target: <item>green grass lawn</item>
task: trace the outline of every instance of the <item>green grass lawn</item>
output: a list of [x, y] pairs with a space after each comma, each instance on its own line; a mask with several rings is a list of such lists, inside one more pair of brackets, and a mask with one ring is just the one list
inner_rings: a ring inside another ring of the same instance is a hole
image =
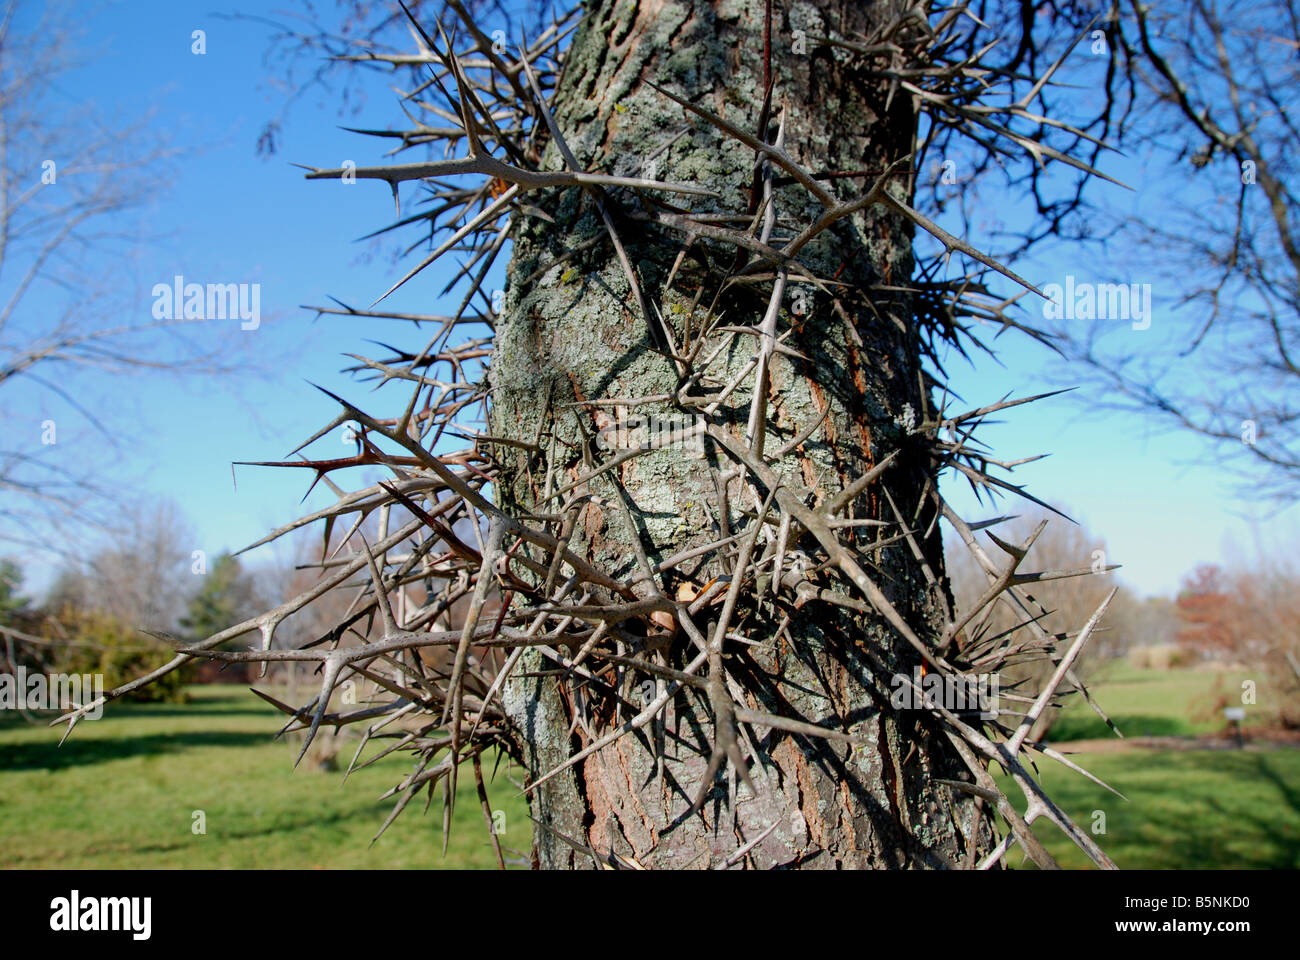
[[[1045, 759], [1038, 764], [1046, 792], [1080, 825], [1091, 831], [1097, 810], [1105, 814], [1105, 834], [1095, 838], [1121, 868], [1178, 869], [1205, 868], [1300, 868], [1300, 750], [1279, 749], [1262, 751], [1216, 750], [1136, 751], [1074, 755], [1074, 760], [1128, 797], [1127, 803], [1054, 761]], [[1186, 670], [1137, 669], [1121, 661], [1088, 688], [1126, 736], [1183, 736], [1224, 731], [1226, 722], [1213, 704], [1224, 693], [1237, 703], [1244, 674]], [[1048, 736], [1052, 742], [1113, 737], [1096, 713], [1080, 699], [1064, 710]], [[1052, 825], [1039, 820], [1034, 831], [1064, 867], [1089, 867], [1091, 862]], [[1247, 727], [1264, 718], [1267, 706], [1247, 706]], [[1010, 798], [1020, 802], [1021, 795], [1008, 778], [998, 778]], [[1017, 851], [1008, 860], [1018, 866], [1023, 857]]]
[[[1248, 678], [1248, 674], [1210, 671], [1140, 669], [1118, 661], [1096, 679], [1087, 683], [1090, 693], [1126, 736], [1183, 736], [1223, 731], [1226, 725], [1221, 711], [1213, 709], [1218, 695], [1228, 695], [1232, 704], [1240, 703], [1241, 681]], [[1049, 737], [1053, 742], [1114, 736], [1094, 710], [1076, 694], [1053, 726]], [[1246, 706], [1248, 727], [1265, 716], [1268, 705]]]
[[[183, 705], [110, 704], [101, 720], [82, 722], [62, 748], [56, 746], [61, 728], [30, 725], [9, 712], [0, 722], [0, 868], [485, 868], [496, 866], [470, 766], [463, 768], [446, 856], [442, 855], [441, 787], [426, 815], [422, 793], [372, 846], [368, 845], [393, 806], [376, 799], [412, 768], [406, 756], [386, 759], [343, 780], [342, 773], [292, 766], [297, 747], [272, 738], [281, 723], [278, 713], [240, 686], [192, 687], [193, 701]], [[492, 809], [505, 812], [505, 832], [500, 836], [508, 858], [526, 854], [531, 844], [531, 821], [504, 764], [487, 787]], [[200, 809], [206, 814], [206, 836], [192, 833], [192, 813]], [[345, 767], [356, 744], [347, 741], [339, 761]]]
[[[0, 714], [0, 867], [135, 868], [488, 868], [495, 864], [470, 769], [463, 772], [446, 858], [442, 854], [441, 794], [426, 815], [421, 796], [372, 847], [368, 845], [393, 805], [376, 799], [410, 769], [408, 758], [388, 758], [343, 782], [342, 773], [291, 766], [297, 747], [272, 738], [281, 716], [240, 686], [192, 687], [193, 702], [182, 705], [113, 704], [99, 721], [82, 723], [63, 748], [56, 747], [59, 729], [27, 724], [11, 713]], [[1050, 760], [1039, 764], [1048, 792], [1085, 828], [1092, 827], [1096, 810], [1106, 813], [1106, 833], [1096, 838], [1122, 868], [1300, 868], [1300, 750], [1141, 751], [1082, 755], [1075, 759], [1130, 797], [1124, 802]], [[1192, 702], [1208, 695], [1216, 675], [1186, 671], [1135, 671], [1128, 667], [1092, 689], [1130, 735], [1221, 729], [1220, 723], [1196, 719]], [[492, 807], [505, 813], [503, 844], [518, 856], [530, 849], [531, 831], [525, 804], [503, 768], [487, 786]], [[1087, 861], [1050, 826], [1040, 821], [1035, 830], [1064, 866], [1084, 867]], [[190, 832], [195, 809], [206, 812], [207, 835]], [[340, 761], [345, 765], [354, 746], [345, 745]], [[1086, 710], [1072, 706], [1062, 722]]]
[[[1277, 749], [1262, 751], [1216, 750], [1161, 751], [1143, 750], [1124, 753], [1074, 755], [1073, 760], [1127, 796], [1127, 803], [1054, 761], [1041, 759], [1039, 766], [1045, 790], [1074, 821], [1088, 831], [1096, 824], [1095, 810], [1105, 813], [1105, 834], [1093, 837], [1122, 869], [1300, 869], [1300, 750]], [[1062, 866], [1073, 869], [1092, 865], [1054, 826], [1042, 820], [1034, 824], [1035, 833]], [[998, 778], [1004, 792], [1023, 810], [1022, 796], [1008, 778]], [[1009, 865], [1021, 866], [1022, 856], [1017, 849], [1008, 856]]]

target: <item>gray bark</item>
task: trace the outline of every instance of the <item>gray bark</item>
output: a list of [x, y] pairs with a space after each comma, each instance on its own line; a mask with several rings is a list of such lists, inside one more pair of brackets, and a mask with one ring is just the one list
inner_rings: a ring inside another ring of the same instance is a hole
[[[716, 867], [775, 823], [777, 827], [737, 866], [822, 868], [941, 867], [966, 863], [991, 840], [969, 801], [933, 781], [960, 778], [962, 766], [946, 740], [920, 713], [892, 711], [888, 672], [910, 672], [917, 657], [880, 618], [811, 599], [796, 608], [787, 589], [777, 607], [748, 608], [733, 624], [761, 644], [726, 644], [732, 674], [744, 678], [742, 697], [753, 709], [795, 717], [864, 738], [862, 746], [756, 728], [744, 742], [759, 796], [736, 784], [733, 770], [718, 778], [701, 812], [688, 813], [707, 765], [713, 734], [707, 699], [685, 690], [672, 702], [664, 728], [632, 733], [532, 792], [532, 814], [555, 832], [652, 867]], [[896, 450], [900, 461], [886, 473], [888, 490], [916, 533], [935, 583], [905, 543], [879, 551], [873, 576], [922, 639], [937, 635], [950, 609], [938, 532], [923, 492], [934, 467], [907, 429], [909, 409], [918, 421], [928, 399], [907, 298], [877, 288], [906, 285], [912, 265], [910, 225], [878, 206], [843, 221], [802, 252], [801, 260], [823, 278], [835, 278], [837, 302], [810, 286], [789, 289], [786, 304], [802, 291], [811, 312], [782, 315], [779, 328], [809, 361], [778, 355], [772, 369], [767, 448], [781, 445], [829, 408], [824, 428], [777, 468], [824, 500]], [[590, 194], [570, 189], [532, 198], [555, 219], [527, 218], [517, 233], [493, 364], [493, 434], [529, 441], [542, 432], [544, 456], [510, 447], [498, 496], [513, 510], [554, 513], [557, 501], [540, 507], [549, 471], [553, 488], [584, 473], [584, 443], [615, 415], [580, 402], [674, 392], [678, 379], [670, 361], [654, 349]], [[647, 154], [689, 127], [657, 160], [658, 179], [701, 183], [719, 192], [718, 200], [659, 196], [697, 211], [749, 210], [755, 155], [650, 88], [651, 80], [753, 131], [763, 94], [763, 3], [752, 0], [597, 0], [572, 44], [556, 101], [558, 126], [585, 169], [640, 176]], [[909, 97], [889, 92], [815, 37], [865, 31], [892, 6], [797, 0], [776, 7], [773, 31], [774, 116], [786, 104], [786, 147], [808, 170], [879, 171], [911, 150], [917, 121]], [[638, 569], [631, 538], [639, 537], [651, 563], [748, 525], [756, 504], [752, 489], [733, 479], [722, 508], [713, 477], [732, 466], [716, 448], [699, 457], [680, 446], [653, 450], [618, 468], [636, 530], [615, 505], [618, 491], [605, 477], [590, 484], [571, 548], [632, 580]], [[649, 300], [660, 305], [679, 345], [688, 340], [737, 258], [731, 246], [696, 241], [669, 290], [664, 285], [683, 238], [619, 215], [617, 226]], [[506, 706], [521, 732], [519, 749], [535, 779], [629, 715], [588, 689], [582, 703], [552, 676], [525, 676], [506, 684]], [[771, 290], [771, 281], [727, 286], [717, 302], [732, 325], [758, 325]], [[533, 860], [544, 869], [592, 865], [548, 830], [536, 830]], [[798, 224], [816, 217], [820, 205], [796, 184], [777, 188], [778, 214]], [[718, 412], [733, 436], [744, 437], [753, 377]], [[726, 382], [751, 358], [755, 339], [743, 335], [710, 372]], [[849, 511], [856, 518], [895, 519], [879, 486], [872, 486]], [[716, 555], [684, 570], [699, 584], [731, 569]], [[840, 197], [861, 195], [875, 177], [861, 176], [824, 181]], [[554, 671], [557, 665], [533, 650], [519, 664], [520, 672]], [[679, 633], [665, 662], [680, 668], [692, 651]], [[817, 586], [848, 595], [842, 582], [813, 573]], [[621, 211], [647, 209], [634, 195], [618, 193]], [[683, 414], [661, 404], [634, 411], [680, 418]], [[552, 143], [546, 158], [551, 170], [564, 164]], [[692, 298], [702, 288], [701, 306], [690, 320]], [[625, 692], [647, 678], [626, 677]]]

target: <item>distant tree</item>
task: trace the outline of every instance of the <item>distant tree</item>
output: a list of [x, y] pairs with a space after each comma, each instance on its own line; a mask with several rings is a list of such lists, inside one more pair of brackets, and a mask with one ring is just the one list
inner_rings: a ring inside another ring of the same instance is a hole
[[255, 583], [236, 557], [224, 551], [212, 563], [198, 590], [189, 601], [186, 614], [179, 620], [183, 638], [192, 641], [200, 640], [219, 632], [247, 618], [257, 607], [257, 592]]
[[18, 564], [8, 559], [0, 559], [0, 658], [1, 668], [12, 671], [19, 665], [38, 667], [49, 652], [33, 640], [41, 617], [41, 611], [33, 606], [30, 599], [22, 594], [23, 572]]
[[[146, 672], [146, 665], [171, 651], [178, 625], [192, 593], [201, 586], [190, 546], [194, 538], [176, 507], [166, 501], [126, 512], [127, 521], [109, 544], [81, 563], [68, 562], [58, 574], [43, 603], [38, 631], [42, 641], [42, 650], [52, 669], [70, 673], [101, 673], [108, 684], [124, 684]], [[182, 700], [183, 687], [195, 675], [192, 667], [167, 678], [159, 690], [132, 691], [132, 700]]]
[[[227, 337], [220, 349], [198, 335], [205, 319], [155, 318], [146, 285], [133, 282], [133, 256], [149, 239], [131, 217], [171, 179], [172, 152], [143, 118], [126, 122], [92, 101], [66, 93], [66, 74], [84, 65], [88, 49], [79, 22], [82, 12], [67, 4], [0, 1], [0, 539], [49, 555], [79, 552], [88, 528], [112, 526], [124, 497], [107, 451], [139, 427], [127, 402], [135, 390], [102, 390], [96, 375], [132, 376], [233, 372], [249, 360], [237, 337]], [[171, 271], [145, 283], [172, 279]]]
[[127, 511], [122, 529], [114, 534], [106, 545], [84, 561], [67, 563], [57, 576], [46, 602], [47, 611], [56, 618], [77, 611], [107, 614], [128, 627], [174, 633], [192, 592], [199, 588], [201, 572], [209, 561], [191, 548], [195, 537], [175, 504], [161, 502]]
[[0, 559], [0, 625], [6, 625], [14, 622], [16, 618], [28, 609], [30, 600], [20, 594], [23, 578], [22, 572], [17, 564], [8, 559]]
[[[1064, 353], [1095, 371], [1101, 389], [1081, 395], [1089, 405], [1144, 412], [1153, 422], [1199, 434], [1219, 453], [1216, 465], [1251, 482], [1250, 492], [1292, 503], [1300, 471], [1300, 422], [1295, 399], [1300, 379], [1300, 203], [1296, 187], [1300, 140], [1300, 4], [1293, 0], [1209, 0], [1164, 4], [1140, 0], [1109, 3], [1106, 42], [1129, 78], [1119, 88], [1128, 121], [1114, 127], [1115, 144], [1133, 156], [1147, 182], [1178, 184], [1177, 201], [1140, 209], [1128, 204], [1081, 218], [1104, 243], [1112, 278], [1149, 283], [1160, 301], [1149, 330], [1134, 331], [1110, 318], [1064, 324], [1056, 332]], [[1084, 370], [1076, 365], [1065, 373], [1074, 385]]]
[[[47, 636], [59, 642], [53, 648], [51, 670], [73, 674], [100, 674], [106, 687], [120, 686], [146, 674], [159, 657], [169, 655], [171, 648], [170, 642], [143, 633], [105, 611], [77, 610], [63, 615], [56, 621], [45, 621]], [[138, 688], [127, 695], [130, 700], [148, 702], [183, 702], [187, 699], [185, 688], [195, 673], [191, 666], [161, 678], [162, 682]]]
[[1239, 699], [1235, 692], [1227, 701], [1233, 705], [1240, 703], [1289, 727], [1300, 726], [1300, 567], [1288, 545], [1278, 551], [1259, 550], [1255, 557], [1238, 559], [1225, 569], [1214, 566], [1201, 566], [1188, 575], [1177, 602], [1182, 625], [1180, 640], [1199, 654], [1245, 667], [1256, 689], [1254, 698]]
[[[182, 639], [187, 642], [197, 642], [222, 631], [246, 619], [261, 607], [256, 581], [246, 572], [238, 559], [227, 552], [219, 555], [208, 569], [197, 592], [190, 598], [185, 615], [178, 622]], [[252, 675], [245, 664], [225, 665], [205, 662], [198, 665], [194, 677], [197, 682], [246, 682]]]
[[1238, 598], [1233, 595], [1233, 589], [1219, 565], [1202, 564], [1186, 575], [1176, 601], [1176, 609], [1182, 626], [1177, 635], [1178, 642], [1197, 653], [1201, 657], [1225, 658], [1237, 652], [1241, 642], [1238, 615]]
[[1142, 598], [1131, 597], [1126, 603], [1124, 596], [1116, 597], [1118, 608], [1113, 618], [1121, 635], [1124, 651], [1143, 646], [1164, 645], [1175, 642], [1179, 623], [1174, 600], [1167, 596], [1156, 595]]

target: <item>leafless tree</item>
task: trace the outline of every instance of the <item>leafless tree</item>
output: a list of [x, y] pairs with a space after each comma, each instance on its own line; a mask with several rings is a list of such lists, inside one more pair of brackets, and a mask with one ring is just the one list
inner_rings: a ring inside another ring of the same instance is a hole
[[[1170, 5], [1127, 0], [1111, 4], [1106, 30], [1113, 57], [1127, 67], [1116, 72], [1126, 122], [1116, 126], [1113, 141], [1134, 156], [1134, 174], [1145, 184], [1168, 184], [1154, 207], [1119, 215], [1119, 205], [1102, 205], [1089, 216], [1094, 234], [1106, 236], [1105, 258], [1111, 264], [1125, 263], [1123, 280], [1150, 282], [1160, 302], [1150, 330], [1135, 330], [1107, 319], [1060, 325], [1061, 350], [1092, 367], [1103, 389], [1087, 394], [1086, 403], [1101, 408], [1136, 410], [1200, 435], [1216, 447], [1221, 464], [1250, 482], [1252, 492], [1292, 502], [1300, 475], [1299, 414], [1294, 400], [1300, 380], [1295, 354], [1300, 333], [1300, 243], [1294, 182], [1300, 139], [1294, 119], [1300, 109], [1300, 6], [1290, 0], [1194, 0]], [[1063, 375], [1078, 383], [1078, 366]]]
[[89, 51], [72, 6], [5, 1], [0, 7], [0, 432], [0, 537], [44, 553], [78, 550], [84, 539], [67, 531], [111, 522], [123, 494], [110, 478], [108, 446], [128, 439], [133, 428], [123, 404], [128, 391], [96, 387], [94, 377], [231, 370], [241, 362], [235, 353], [219, 363], [216, 352], [197, 337], [198, 321], [154, 318], [149, 298], [133, 279], [133, 257], [148, 238], [130, 225], [132, 216], [168, 181], [172, 152], [153, 134], [146, 118], [124, 123], [91, 104], [70, 101], [59, 81]]
[[131, 509], [105, 545], [86, 558], [65, 568], [55, 582], [46, 604], [48, 612], [57, 617], [67, 608], [107, 615], [129, 627], [169, 633], [175, 630], [188, 598], [194, 593], [206, 570], [207, 556], [193, 549], [195, 537], [175, 505], [166, 501]]

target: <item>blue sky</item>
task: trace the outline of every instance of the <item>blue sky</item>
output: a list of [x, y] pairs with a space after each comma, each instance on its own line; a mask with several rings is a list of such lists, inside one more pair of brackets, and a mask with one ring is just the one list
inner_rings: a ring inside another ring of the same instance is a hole
[[[86, 21], [88, 62], [61, 84], [65, 95], [129, 118], [153, 111], [152, 124], [185, 152], [170, 183], [160, 184], [144, 222], [160, 238], [141, 253], [130, 280], [146, 290], [179, 274], [195, 282], [260, 282], [263, 327], [244, 332], [234, 320], [219, 335], [231, 350], [250, 347], [265, 369], [242, 383], [200, 378], [139, 377], [97, 385], [110, 395], [132, 399], [139, 425], [135, 439], [115, 454], [141, 494], [172, 498], [188, 516], [196, 531], [195, 549], [239, 548], [297, 515], [308, 478], [305, 471], [241, 467], [233, 486], [230, 465], [235, 460], [277, 460], [336, 414], [331, 402], [305, 383], [308, 379], [362, 401], [370, 388], [338, 373], [344, 351], [363, 351], [365, 337], [409, 345], [414, 338], [407, 324], [314, 317], [299, 305], [328, 303], [329, 295], [354, 304], [368, 304], [401, 275], [386, 255], [353, 239], [390, 222], [393, 207], [384, 184], [305, 181], [292, 162], [334, 167], [349, 159], [362, 165], [379, 160], [379, 142], [338, 129], [340, 122], [379, 128], [402, 119], [382, 77], [373, 76], [361, 114], [341, 117], [335, 97], [313, 91], [290, 111], [274, 158], [256, 157], [255, 141], [264, 123], [282, 108], [284, 94], [267, 82], [278, 73], [264, 63], [267, 29], [258, 23], [214, 17], [211, 2], [139, 0], [109, 5]], [[1227, 539], [1251, 537], [1251, 516], [1265, 517], [1268, 506], [1235, 495], [1194, 437], [1159, 431], [1148, 418], [1127, 414], [1084, 417], [1068, 398], [1055, 398], [1010, 411], [982, 436], [1004, 457], [1051, 453], [1048, 459], [1019, 468], [1012, 479], [1050, 502], [1064, 504], [1108, 542], [1109, 561], [1123, 564], [1122, 578], [1143, 593], [1169, 593], [1192, 565], [1221, 558]], [[1019, 395], [1057, 388], [1045, 350], [1009, 333], [1001, 339], [1003, 367], [951, 362], [952, 384], [973, 407], [1012, 391]], [[417, 277], [389, 300], [395, 310], [437, 312], [438, 270]], [[986, 515], [955, 483], [947, 486], [955, 504], [971, 517]], [[1072, 267], [1057, 259], [1030, 278], [1049, 283]], [[1294, 510], [1268, 520], [1267, 529], [1294, 528]], [[206, 55], [191, 54], [191, 32], [206, 30]], [[28, 573], [34, 587], [49, 576], [39, 564]], [[1137, 182], [1138, 195], [1122, 202], [1149, 202], [1149, 188]], [[336, 448], [318, 447], [336, 457], [352, 451], [340, 438]], [[103, 442], [85, 434], [88, 451]], [[308, 501], [323, 506], [327, 492]]]

